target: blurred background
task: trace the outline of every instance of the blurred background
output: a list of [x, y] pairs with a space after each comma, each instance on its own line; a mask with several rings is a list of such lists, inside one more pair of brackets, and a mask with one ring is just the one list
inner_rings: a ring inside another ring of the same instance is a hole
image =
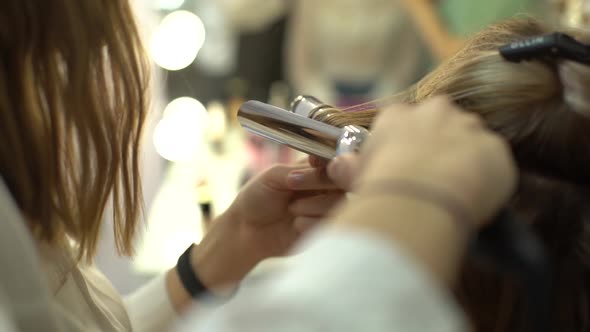
[[252, 0], [133, 0], [147, 50], [153, 62], [152, 111], [146, 130], [143, 145], [143, 173], [145, 204], [145, 222], [138, 238], [135, 258], [118, 257], [114, 249], [111, 221], [106, 219], [97, 260], [98, 266], [122, 293], [129, 293], [149, 279], [175, 265], [177, 257], [193, 242], [199, 242], [213, 219], [227, 208], [240, 188], [248, 179], [273, 163], [293, 161], [304, 156], [294, 151], [260, 139], [244, 132], [237, 122], [236, 115], [239, 104], [254, 98], [286, 109], [294, 96], [309, 93], [330, 104], [344, 107], [391, 95], [405, 89], [458, 50], [466, 38], [493, 22], [517, 15], [534, 15], [551, 23], [587, 28], [590, 17], [590, 0]]

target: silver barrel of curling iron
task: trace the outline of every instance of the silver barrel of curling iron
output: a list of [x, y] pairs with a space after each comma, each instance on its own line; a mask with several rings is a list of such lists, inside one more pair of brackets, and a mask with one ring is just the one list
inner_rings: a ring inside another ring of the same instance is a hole
[[369, 131], [364, 128], [356, 126], [335, 127], [312, 119], [308, 116], [322, 107], [329, 107], [313, 97], [298, 97], [294, 102], [292, 111], [287, 110], [257, 101], [248, 101], [241, 105], [238, 111], [238, 120], [245, 129], [255, 134], [296, 149], [300, 151], [327, 159], [331, 159], [340, 154], [357, 151], [369, 135]]

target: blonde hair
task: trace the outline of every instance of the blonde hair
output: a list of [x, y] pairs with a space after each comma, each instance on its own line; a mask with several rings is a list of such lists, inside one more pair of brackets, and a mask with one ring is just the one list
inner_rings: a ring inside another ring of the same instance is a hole
[[[466, 110], [480, 115], [488, 126], [506, 138], [510, 144], [521, 171], [519, 190], [510, 204], [520, 220], [532, 224], [554, 260], [555, 284], [555, 304], [554, 321], [556, 330], [571, 331], [587, 331], [590, 327], [590, 67], [566, 60], [546, 58], [518, 63], [507, 62], [497, 51], [500, 47], [511, 42], [553, 32], [532, 18], [511, 20], [490, 26], [469, 40], [461, 51], [404, 93], [387, 99], [375, 102], [377, 106], [395, 101], [415, 103], [443, 93]], [[522, 314], [524, 307], [515, 285], [489, 271], [467, 264], [458, 291], [458, 296], [473, 319], [478, 331], [516, 331], [527, 330]], [[331, 109], [318, 114], [316, 119], [338, 126], [354, 124], [369, 127], [377, 113], [385, 108], [366, 105], [346, 110]], [[580, 31], [567, 31], [580, 40], [588, 40], [590, 36]]]
[[106, 204], [111, 199], [114, 203], [114, 229], [117, 247], [121, 252], [130, 253], [132, 249], [131, 243], [142, 207], [138, 149], [146, 107], [147, 65], [132, 12], [128, 1], [70, 0], [49, 1], [33, 0], [5, 0], [0, 3], [0, 116], [0, 173], [29, 223], [30, 228], [36, 239], [53, 244], [64, 243], [68, 237], [78, 244], [80, 257], [91, 258], [95, 250]]

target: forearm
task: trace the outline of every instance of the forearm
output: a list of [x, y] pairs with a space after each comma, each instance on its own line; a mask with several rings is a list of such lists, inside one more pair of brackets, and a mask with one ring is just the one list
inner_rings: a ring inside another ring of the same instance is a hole
[[[214, 295], [225, 296], [233, 290], [237, 285], [259, 261], [246, 256], [238, 246], [235, 238], [236, 232], [235, 217], [228, 212], [221, 215], [212, 222], [212, 226], [207, 234], [199, 244], [193, 247], [190, 260], [196, 274], [206, 288]], [[176, 311], [181, 313], [194, 302], [182, 284], [176, 268], [171, 268], [166, 275], [166, 285], [170, 299]]]
[[399, 247], [404, 249], [431, 272], [433, 276], [444, 284], [449, 284], [454, 281], [468, 241], [467, 233], [446, 210], [428, 201], [422, 201], [401, 195], [390, 194], [392, 195], [366, 196], [362, 195], [339, 210], [333, 218], [336, 222], [334, 227], [350, 228], [373, 231], [389, 239]]

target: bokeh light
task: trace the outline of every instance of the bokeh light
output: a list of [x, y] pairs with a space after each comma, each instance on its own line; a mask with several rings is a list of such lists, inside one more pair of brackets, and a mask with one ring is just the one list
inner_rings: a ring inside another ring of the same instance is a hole
[[162, 118], [155, 128], [153, 136], [153, 140], [155, 148], [159, 155], [168, 160], [173, 161], [185, 161], [195, 159], [204, 144], [208, 116], [207, 111], [201, 102], [193, 98], [187, 97], [181, 97], [170, 102], [166, 107]]
[[205, 40], [205, 31], [204, 24], [198, 16], [188, 11], [181, 10], [175, 11], [165, 16], [152, 36], [150, 46], [150, 52], [154, 62], [163, 68], [171, 71], [180, 70], [190, 65], [195, 59]]

